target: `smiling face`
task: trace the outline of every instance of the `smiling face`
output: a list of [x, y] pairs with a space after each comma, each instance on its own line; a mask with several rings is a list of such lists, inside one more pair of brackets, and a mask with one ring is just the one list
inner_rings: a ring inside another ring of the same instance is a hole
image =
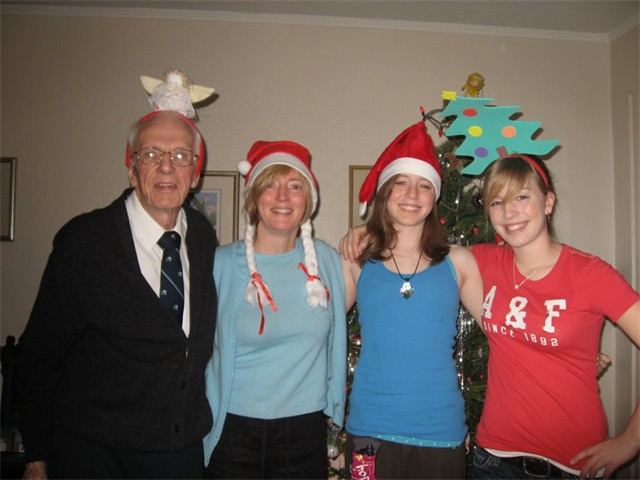
[[548, 242], [550, 237], [548, 225], [547, 216], [552, 212], [555, 200], [555, 195], [552, 191], [545, 194], [535, 182], [530, 179], [518, 190], [514, 190], [513, 186], [507, 184], [494, 196], [488, 199], [488, 205], [490, 220], [496, 232], [510, 245], [514, 248], [524, 247], [542, 242]]
[[[196, 174], [195, 164], [188, 167], [176, 167], [172, 162], [168, 153], [164, 153], [159, 163], [154, 165], [147, 165], [137, 160], [136, 156], [132, 155], [132, 164], [128, 171], [129, 181], [144, 209], [160, 225], [167, 230], [175, 226], [177, 216], [190, 190], [197, 185], [200, 176]], [[150, 119], [140, 127], [134, 146], [134, 152], [144, 147], [156, 147], [166, 152], [179, 148], [195, 151], [195, 135], [191, 128], [176, 115], [169, 112]]]
[[487, 170], [483, 187], [485, 211], [497, 233], [510, 245], [515, 248], [531, 245], [543, 245], [553, 239], [553, 227], [550, 218], [554, 208], [556, 198], [551, 178], [547, 170], [544, 179], [531, 162], [535, 162], [541, 171], [545, 168], [543, 164], [529, 157], [512, 156], [502, 158], [492, 163]]
[[428, 180], [420, 176], [414, 174], [402, 173], [388, 180], [392, 183], [392, 188], [390, 192], [386, 203], [387, 211], [396, 228], [400, 226], [404, 227], [423, 226], [425, 220], [431, 212], [435, 204], [435, 190], [432, 183]]
[[274, 165], [266, 168], [256, 179], [250, 188], [245, 206], [252, 224], [257, 224], [258, 241], [262, 242], [267, 238], [284, 238], [291, 242], [295, 241], [299, 226], [308, 219], [311, 214], [311, 192], [305, 178], [296, 170], [288, 166], [280, 165]]

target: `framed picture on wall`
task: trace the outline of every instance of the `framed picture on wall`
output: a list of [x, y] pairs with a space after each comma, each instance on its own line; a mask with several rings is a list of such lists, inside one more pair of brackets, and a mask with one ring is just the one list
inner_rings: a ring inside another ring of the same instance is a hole
[[192, 193], [189, 200], [191, 206], [205, 215], [215, 229], [220, 245], [228, 244], [238, 239], [239, 207], [240, 173], [230, 171], [204, 171], [201, 176], [200, 185]]
[[14, 241], [15, 233], [16, 187], [16, 171], [17, 159], [14, 157], [1, 157], [0, 168], [0, 197], [0, 240], [5, 241]]
[[349, 214], [349, 228], [365, 223], [371, 215], [373, 201], [368, 206], [366, 216], [364, 219], [359, 216], [359, 201], [358, 199], [360, 188], [371, 168], [371, 165], [349, 165], [349, 203], [350, 207]]

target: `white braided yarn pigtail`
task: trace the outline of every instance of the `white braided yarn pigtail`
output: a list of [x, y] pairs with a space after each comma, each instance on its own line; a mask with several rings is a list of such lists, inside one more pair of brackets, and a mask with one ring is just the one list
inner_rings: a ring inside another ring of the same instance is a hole
[[257, 266], [255, 260], [254, 240], [256, 227], [250, 223], [247, 217], [244, 241], [245, 245], [247, 265], [250, 274], [250, 278], [246, 287], [244, 299], [249, 303], [260, 308], [267, 303], [271, 303], [275, 312], [276, 309], [272, 299], [271, 293], [268, 287], [262, 280], [257, 270]]
[[259, 308], [261, 316], [259, 334], [262, 335], [264, 330], [265, 324], [264, 306], [268, 301], [273, 311], [277, 311], [277, 307], [273, 299], [270, 291], [267, 285], [263, 282], [261, 277], [257, 270], [255, 259], [254, 239], [255, 233], [255, 226], [251, 225], [248, 218], [246, 218], [245, 238], [244, 239], [246, 254], [247, 265], [250, 273], [250, 278], [245, 290], [245, 294], [244, 299], [249, 303]]
[[312, 235], [312, 228], [310, 220], [308, 220], [301, 225], [301, 233], [300, 237], [302, 241], [305, 255], [305, 265], [301, 266], [306, 268], [305, 272], [308, 278], [306, 284], [307, 295], [306, 300], [308, 305], [313, 308], [318, 306], [327, 307], [329, 294], [328, 290], [318, 276], [318, 265], [316, 252]]
[[247, 218], [244, 238], [245, 252], [250, 278], [245, 290], [244, 300], [255, 306], [258, 306], [258, 292], [253, 283], [253, 276], [257, 271], [257, 267], [255, 261], [254, 239], [255, 233], [255, 226], [251, 225]]

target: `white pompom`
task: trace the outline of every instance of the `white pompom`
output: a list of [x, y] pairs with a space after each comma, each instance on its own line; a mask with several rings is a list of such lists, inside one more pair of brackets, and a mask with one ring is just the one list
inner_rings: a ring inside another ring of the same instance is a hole
[[252, 166], [251, 163], [246, 160], [242, 160], [238, 162], [237, 167], [238, 171], [244, 176], [246, 176], [249, 172]]
[[359, 216], [362, 218], [364, 218], [367, 210], [367, 202], [364, 202], [359, 204]]
[[321, 307], [326, 308], [328, 303], [327, 294], [325, 287], [319, 279], [315, 279], [313, 280], [308, 280], [305, 285], [307, 293], [306, 301], [308, 305], [312, 308]]

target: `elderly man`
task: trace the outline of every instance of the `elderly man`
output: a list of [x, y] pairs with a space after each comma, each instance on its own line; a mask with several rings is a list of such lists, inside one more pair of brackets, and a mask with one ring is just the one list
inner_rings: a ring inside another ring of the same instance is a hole
[[22, 350], [19, 370], [21, 378], [21, 427], [26, 453], [25, 478], [193, 478], [202, 477], [203, 459], [201, 438], [211, 429], [212, 419], [204, 391], [204, 372], [212, 345], [217, 303], [212, 274], [216, 237], [213, 228], [201, 214], [182, 205], [199, 178], [205, 146], [196, 127], [185, 115], [170, 111], [157, 111], [140, 119], [131, 129], [127, 151], [128, 178], [132, 187], [107, 207], [75, 217], [57, 233], [28, 324], [19, 342]]

